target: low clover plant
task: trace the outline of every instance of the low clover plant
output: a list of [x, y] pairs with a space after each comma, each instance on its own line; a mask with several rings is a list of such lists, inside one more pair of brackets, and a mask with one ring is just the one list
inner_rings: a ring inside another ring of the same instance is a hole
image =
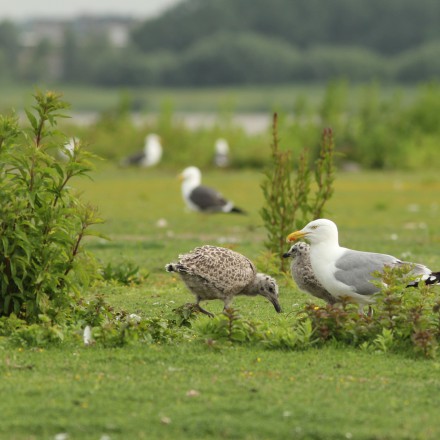
[[102, 276], [105, 281], [128, 286], [141, 284], [149, 275], [148, 273], [143, 274], [140, 270], [139, 266], [131, 261], [123, 261], [114, 264], [109, 261], [100, 271]]

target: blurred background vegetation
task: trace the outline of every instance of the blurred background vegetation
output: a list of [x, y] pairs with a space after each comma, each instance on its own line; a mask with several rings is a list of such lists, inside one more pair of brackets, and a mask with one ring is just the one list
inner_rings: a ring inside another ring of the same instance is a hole
[[[20, 109], [29, 103], [32, 87], [53, 88], [64, 93], [76, 114], [66, 127], [67, 132], [84, 139], [93, 151], [113, 161], [142, 148], [145, 133], [156, 132], [162, 137], [164, 149], [162, 166], [176, 168], [192, 164], [207, 168], [212, 165], [213, 145], [217, 137], [224, 137], [231, 143], [231, 167], [261, 168], [269, 159], [271, 112], [279, 112], [281, 147], [299, 151], [305, 146], [311, 150], [310, 160], [316, 159], [322, 128], [331, 126], [335, 134], [338, 166], [348, 169], [436, 169], [440, 164], [437, 146], [440, 142], [440, 84], [440, 3], [434, 0], [336, 0], [330, 2], [307, 0], [182, 0], [160, 15], [146, 19], [116, 16], [80, 16], [67, 19], [33, 19], [20, 22], [0, 21], [0, 89], [2, 93], [1, 110], [12, 107]], [[181, 112], [212, 112], [210, 123], [192, 123]], [[238, 122], [239, 112], [253, 112], [251, 128]], [[263, 123], [256, 120], [256, 113], [264, 114]]]
[[0, 22], [0, 68], [2, 80], [37, 81], [52, 79], [66, 83], [89, 84], [113, 86], [171, 86], [243, 84], [269, 84], [277, 82], [324, 81], [342, 75], [349, 80], [364, 81], [373, 77], [380, 80], [412, 82], [432, 79], [440, 74], [440, 3], [434, 0], [334, 0], [330, 2], [315, 0], [184, 0], [158, 17], [142, 21], [131, 18], [104, 17], [100, 19], [83, 17], [70, 20], [36, 20], [21, 25], [6, 21]]

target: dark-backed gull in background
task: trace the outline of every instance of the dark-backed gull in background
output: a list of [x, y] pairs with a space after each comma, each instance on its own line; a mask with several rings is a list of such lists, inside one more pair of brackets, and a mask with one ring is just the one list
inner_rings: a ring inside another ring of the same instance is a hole
[[415, 287], [422, 280], [427, 284], [438, 284], [440, 280], [440, 272], [433, 273], [430, 269], [421, 264], [406, 262], [400, 260], [390, 255], [352, 250], [339, 246], [338, 237], [338, 230], [336, 224], [330, 220], [324, 219], [319, 219], [311, 222], [302, 229], [292, 233], [286, 238], [289, 243], [301, 238], [305, 238], [310, 241], [310, 260], [315, 276], [325, 289], [337, 300], [342, 297], [346, 297], [359, 305], [362, 310], [364, 305], [374, 303], [374, 294], [378, 293], [380, 288], [371, 282], [378, 279], [372, 273], [381, 272], [386, 267], [401, 267], [408, 264], [411, 268], [411, 276], [420, 277], [418, 281], [408, 284]]
[[313, 271], [310, 261], [310, 246], [304, 242], [299, 242], [290, 247], [288, 252], [283, 254], [283, 258], [291, 258], [291, 271], [292, 277], [299, 289], [313, 296], [323, 300], [330, 304], [335, 304], [337, 301], [321, 284], [317, 279]]
[[143, 150], [131, 156], [129, 156], [121, 161], [121, 166], [138, 166], [142, 168], [152, 167], [153, 166], [160, 162], [162, 155], [162, 147], [160, 137], [156, 134], [153, 133], [146, 136]]
[[196, 167], [192, 166], [183, 170], [179, 177], [182, 181], [182, 196], [188, 208], [195, 211], [204, 212], [244, 213], [244, 211], [234, 206], [232, 202], [227, 200], [218, 192], [212, 188], [201, 185], [201, 171]]
[[178, 262], [167, 264], [165, 268], [169, 272], [174, 272], [178, 273], [188, 288], [196, 297], [196, 306], [203, 313], [213, 317], [213, 314], [200, 307], [200, 301], [218, 299], [223, 300], [225, 309], [229, 307], [234, 297], [238, 295], [254, 296], [261, 295], [271, 302], [277, 312], [281, 312], [278, 296], [278, 287], [276, 281], [271, 277], [262, 273], [258, 273], [252, 262], [244, 256], [227, 248], [206, 245], [197, 248], [186, 254], [179, 256]]
[[227, 140], [223, 138], [218, 138], [215, 143], [214, 165], [220, 168], [228, 167], [229, 163], [229, 146]]

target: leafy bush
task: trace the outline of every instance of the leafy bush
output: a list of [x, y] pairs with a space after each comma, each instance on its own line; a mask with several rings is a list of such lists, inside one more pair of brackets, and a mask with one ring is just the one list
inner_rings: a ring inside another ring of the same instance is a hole
[[428, 357], [435, 357], [440, 339], [439, 315], [440, 309], [440, 302], [428, 286], [422, 286], [417, 289], [410, 289], [406, 288], [408, 280], [408, 269], [396, 270], [386, 269], [382, 275], [382, 280], [385, 286], [377, 297], [377, 301], [372, 315], [359, 314], [357, 308], [345, 302], [342, 307], [328, 306], [322, 307], [310, 304], [305, 309], [305, 319], [311, 321], [314, 334], [320, 344], [331, 342], [338, 342], [359, 347], [365, 350], [378, 351], [408, 351]]
[[[93, 208], [83, 203], [74, 193], [70, 185], [73, 177], [86, 175], [91, 168], [90, 156], [79, 142], [72, 153], [65, 149], [66, 138], [55, 129], [58, 119], [65, 116], [60, 112], [68, 106], [53, 92], [42, 93], [38, 92], [35, 96], [34, 112], [26, 111], [30, 127], [21, 129], [15, 116], [0, 116], [0, 191], [2, 195], [2, 209], [0, 221], [0, 269], [1, 277], [0, 300], [0, 316], [7, 316], [13, 313], [29, 322], [36, 322], [41, 314], [49, 315], [56, 323], [64, 310], [72, 304], [94, 275], [95, 269], [93, 257], [85, 251], [82, 245], [86, 236], [95, 234], [90, 227], [101, 222]], [[64, 150], [67, 161], [58, 161], [50, 152]]]
[[307, 223], [313, 219], [321, 217], [326, 203], [331, 197], [333, 193], [334, 169], [333, 159], [334, 149], [333, 134], [331, 129], [324, 130], [319, 158], [316, 160], [314, 168], [316, 187], [314, 198], [311, 197], [311, 183], [307, 149], [304, 149], [299, 158], [295, 178], [292, 183], [293, 160], [290, 150], [282, 151], [279, 147], [279, 142], [277, 128], [277, 114], [274, 114], [273, 127], [273, 141], [271, 145], [272, 153], [272, 164], [265, 173], [265, 179], [261, 185], [266, 205], [259, 211], [268, 235], [268, 239], [265, 244], [267, 249], [279, 256], [281, 270], [284, 270], [286, 263], [282, 256], [285, 245], [285, 239], [292, 227]]

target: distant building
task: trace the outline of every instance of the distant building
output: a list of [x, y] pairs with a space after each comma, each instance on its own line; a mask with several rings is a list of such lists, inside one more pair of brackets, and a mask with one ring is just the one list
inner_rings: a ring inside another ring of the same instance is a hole
[[[64, 45], [67, 32], [73, 37], [76, 45], [85, 46], [95, 39], [105, 39], [111, 47], [123, 48], [129, 45], [131, 28], [139, 22], [135, 19], [116, 16], [80, 16], [73, 19], [54, 19], [34, 18], [18, 24], [20, 35], [20, 45], [22, 49], [19, 54], [19, 65], [23, 72], [29, 72], [29, 66], [34, 65], [35, 50], [41, 48], [40, 53], [44, 52], [44, 76], [50, 80], [59, 80], [63, 74], [62, 49]], [[33, 79], [31, 75], [28, 79]]]
[[117, 47], [126, 47], [129, 42], [131, 28], [139, 22], [136, 19], [116, 16], [105, 16], [101, 17], [91, 16], [80, 16], [71, 20], [61, 19], [47, 19], [35, 18], [22, 23], [20, 27], [21, 33], [20, 39], [22, 47], [33, 47], [38, 46], [41, 42], [46, 40], [54, 47], [61, 47], [64, 43], [64, 37], [66, 29], [69, 28], [73, 31], [79, 43], [87, 41], [88, 37], [101, 36], [105, 36], [110, 45]]

